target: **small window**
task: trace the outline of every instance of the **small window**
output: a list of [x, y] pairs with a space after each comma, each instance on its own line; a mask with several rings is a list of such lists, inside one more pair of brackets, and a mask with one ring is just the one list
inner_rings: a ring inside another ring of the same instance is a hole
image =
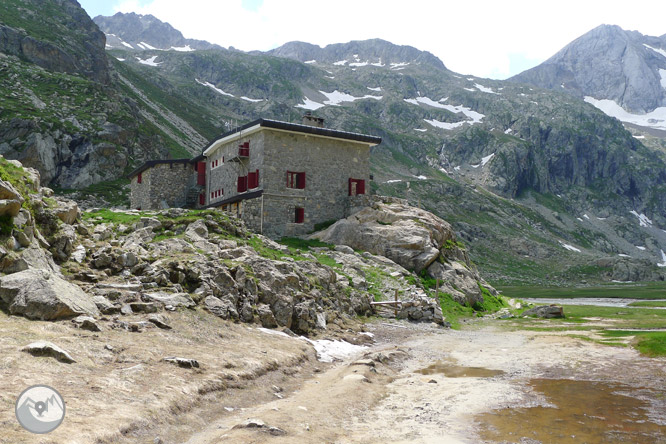
[[287, 185], [286, 183], [287, 188], [305, 189], [306, 179], [305, 172], [295, 172], [287, 171]]
[[357, 179], [349, 178], [349, 196], [352, 196], [365, 194], [365, 180], [361, 179]]
[[295, 217], [294, 222], [297, 223], [303, 223], [304, 221], [304, 208], [300, 207], [296, 207], [295, 210]]
[[142, 172], [138, 173], [137, 178], [137, 183], [140, 184], [142, 183], [142, 173], [140, 173]]

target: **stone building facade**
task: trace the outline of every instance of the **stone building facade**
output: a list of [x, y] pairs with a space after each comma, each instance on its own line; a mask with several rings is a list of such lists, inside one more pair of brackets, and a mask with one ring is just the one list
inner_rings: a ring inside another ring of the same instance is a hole
[[188, 206], [188, 194], [196, 186], [198, 174], [196, 169], [199, 164], [191, 159], [171, 159], [145, 162], [142, 166], [130, 173], [130, 207], [134, 209], [158, 209]]
[[[157, 175], [164, 175], [160, 183], [172, 182], [166, 189], [143, 189], [136, 183], [137, 175], [132, 176], [132, 207], [137, 208], [160, 208], [165, 202], [171, 206], [182, 206], [175, 203], [192, 204], [193, 189], [199, 191], [194, 207], [217, 208], [231, 212], [244, 220], [250, 229], [274, 238], [301, 235], [313, 231], [316, 224], [346, 217], [357, 204], [358, 198], [370, 192], [370, 148], [382, 141], [378, 137], [323, 128], [323, 119], [305, 115], [303, 125], [264, 119], [260, 119], [224, 134], [209, 144], [198, 159], [190, 160], [190, 170], [183, 166], [182, 177], [177, 178], [167, 165], [156, 164], [142, 171], [144, 182], [150, 169], [151, 186]], [[169, 200], [164, 197], [171, 192], [175, 195]], [[179, 179], [183, 185], [174, 185]]]

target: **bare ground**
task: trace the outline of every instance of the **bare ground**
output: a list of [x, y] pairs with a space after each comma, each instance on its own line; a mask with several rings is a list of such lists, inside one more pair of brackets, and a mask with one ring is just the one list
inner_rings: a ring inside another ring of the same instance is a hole
[[[570, 337], [564, 332], [509, 331], [486, 322], [467, 325], [459, 332], [434, 326], [378, 321], [362, 327], [374, 333], [375, 344], [357, 357], [332, 364], [317, 362], [312, 346], [300, 339], [273, 335], [245, 326], [223, 322], [204, 313], [190, 314], [171, 314], [172, 332], [153, 329], [138, 333], [110, 330], [94, 334], [76, 330], [64, 323], [41, 323], [3, 315], [0, 319], [0, 413], [1, 443], [33, 442], [46, 443], [277, 443], [428, 443], [549, 442], [545, 440], [522, 441], [509, 437], [490, 439], [483, 433], [490, 420], [484, 413], [552, 405], [552, 400], [534, 387], [533, 380], [594, 381], [621, 385], [628, 396], [645, 398], [644, 421], [655, 425], [647, 442], [666, 442], [663, 413], [666, 403], [666, 360], [643, 358], [632, 349], [606, 346]], [[68, 404], [66, 421], [52, 434], [39, 437], [25, 433], [13, 418], [13, 403], [22, 389], [34, 383], [50, 384], [60, 391]], [[17, 349], [36, 338], [51, 340], [71, 352], [79, 361], [75, 364], [62, 364], [48, 358], [33, 358]], [[198, 359], [202, 367], [196, 370], [180, 368], [160, 361], [170, 354]], [[340, 329], [351, 340], [361, 340], [361, 336]], [[486, 375], [483, 370], [498, 370], [496, 375]], [[114, 352], [103, 349], [106, 344], [114, 346]], [[469, 372], [472, 377], [456, 377]]]

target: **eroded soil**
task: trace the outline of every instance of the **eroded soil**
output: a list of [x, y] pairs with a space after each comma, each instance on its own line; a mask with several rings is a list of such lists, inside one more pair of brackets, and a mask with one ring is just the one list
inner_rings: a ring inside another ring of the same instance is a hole
[[[374, 334], [375, 343], [355, 357], [331, 364], [317, 361], [312, 346], [301, 339], [270, 334], [245, 326], [226, 323], [200, 312], [195, 318], [174, 312], [169, 319], [175, 330], [167, 332], [155, 328], [139, 334], [109, 330], [96, 334], [78, 331], [63, 323], [39, 323], [12, 317], [0, 319], [0, 403], [1, 442], [106, 443], [347, 443], [612, 442], [666, 442], [666, 359], [643, 358], [631, 348], [611, 347], [571, 337], [564, 332], [509, 331], [489, 322], [467, 324], [460, 332], [429, 325], [377, 321], [362, 327]], [[38, 383], [54, 385], [67, 401], [67, 419], [54, 433], [39, 437], [25, 433], [12, 417], [15, 398], [25, 386]], [[76, 364], [62, 364], [48, 358], [33, 358], [17, 349], [36, 337], [53, 341], [79, 358]], [[160, 361], [167, 355], [191, 357], [202, 363], [201, 369], [183, 369]], [[367, 336], [341, 331], [348, 339], [358, 341]]]

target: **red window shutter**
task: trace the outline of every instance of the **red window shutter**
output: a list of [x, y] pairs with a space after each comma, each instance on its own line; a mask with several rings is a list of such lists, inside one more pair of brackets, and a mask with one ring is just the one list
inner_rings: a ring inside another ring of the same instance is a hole
[[300, 207], [296, 207], [295, 210], [295, 223], [303, 223], [304, 221], [304, 208]]
[[246, 176], [241, 176], [239, 177], [238, 178], [237, 191], [239, 192], [243, 192], [247, 191], [248, 181], [248, 177]]
[[255, 172], [255, 187], [259, 187], [259, 171], [258, 168]]
[[197, 185], [200, 185], [205, 186], [206, 178], [206, 163], [204, 162], [198, 162], [198, 166], [197, 173], [198, 171], [197, 180]]
[[142, 183], [142, 173], [140, 173], [142, 172], [138, 173], [137, 178], [137, 183], [140, 184]]
[[361, 194], [359, 195], [365, 194], [365, 180], [358, 180], [356, 190], [357, 194]]
[[248, 188], [252, 189], [257, 187], [256, 182], [256, 174], [255, 172], [252, 172], [248, 173]]

